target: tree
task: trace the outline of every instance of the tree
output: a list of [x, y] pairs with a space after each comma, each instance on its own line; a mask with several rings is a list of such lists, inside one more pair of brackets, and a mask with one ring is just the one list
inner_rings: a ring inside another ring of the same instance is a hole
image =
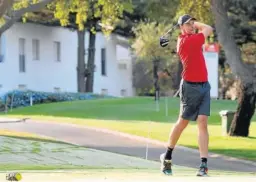
[[133, 86], [136, 90], [136, 94], [141, 95], [154, 95], [154, 92], [152, 84], [153, 83], [152, 70], [152, 63], [148, 62], [150, 61], [139, 60], [136, 60], [133, 65]]
[[[95, 50], [96, 32], [101, 31], [107, 37], [111, 34], [123, 16], [124, 9], [127, 13], [131, 13], [133, 9], [131, 2], [131, 0], [87, 0], [56, 0], [52, 3], [47, 5], [47, 9], [44, 9], [44, 13], [40, 12], [38, 13], [28, 14], [27, 17], [29, 20], [43, 23], [49, 25], [62, 26], [73, 29], [77, 31], [78, 39], [78, 46], [77, 77], [78, 92], [93, 92], [94, 75], [95, 65]], [[86, 65], [85, 63], [85, 32], [89, 30], [89, 37], [88, 60]], [[45, 14], [46, 15], [53, 18], [50, 21], [44, 18]]]
[[[153, 19], [151, 15], [150, 10], [157, 5], [155, 1], [151, 0], [144, 2], [133, 0], [133, 7], [130, 0], [121, 0], [109, 1], [97, 0], [88, 2], [87, 7], [91, 7], [88, 10], [88, 18], [84, 21], [86, 29], [90, 30], [89, 41], [89, 47], [88, 56], [87, 67], [85, 68], [83, 52], [84, 48], [82, 44], [79, 44], [78, 63], [78, 80], [79, 90], [82, 91], [85, 86], [88, 92], [93, 92], [93, 85], [95, 48], [95, 31], [102, 30], [105, 35], [107, 35], [112, 32], [126, 36], [130, 37], [134, 35], [131, 30], [134, 25], [141, 19], [148, 17]], [[162, 8], [162, 12], [170, 14], [169, 10], [174, 7], [170, 5], [170, 1], [165, 1]], [[80, 12], [72, 11], [76, 16], [72, 18], [72, 22], [76, 21], [80, 18], [77, 15]], [[78, 32], [79, 40], [84, 40], [83, 34]], [[86, 86], [83, 85], [85, 76], [87, 78], [86, 82]], [[61, 14], [55, 17], [61, 20]], [[97, 26], [100, 21], [101, 28]], [[73, 23], [73, 28], [75, 24]], [[81, 6], [81, 3], [78, 4]], [[84, 30], [82, 27], [82, 31]], [[146, 7], [147, 8], [141, 8]], [[103, 9], [103, 11], [100, 10]]]
[[0, 3], [0, 17], [1, 17], [5, 14], [7, 10], [10, 10], [14, 2], [13, 0], [8, 0], [10, 1], [5, 0], [1, 0]]
[[33, 12], [37, 11], [43, 8], [49, 3], [53, 2], [55, 0], [32, 0], [34, 1], [28, 0], [17, 1], [15, 0], [1, 0], [0, 3], [0, 27], [0, 35], [1, 35], [7, 30], [17, 21], [25, 15], [27, 14], [25, 13]]
[[[139, 1], [138, 5], [140, 14], [143, 17], [138, 25], [135, 25], [133, 30], [134, 36], [134, 40], [132, 43], [132, 47], [134, 50], [136, 56], [138, 56], [138, 61], [148, 61], [152, 64], [153, 63], [152, 67], [144, 73], [136, 74], [145, 77], [150, 75], [148, 74], [153, 74], [153, 80], [155, 92], [155, 100], [158, 95], [156, 95], [160, 89], [160, 85], [163, 86], [159, 81], [159, 72], [161, 68], [165, 69], [171, 65], [173, 53], [175, 52], [175, 48], [176, 42], [172, 41], [169, 46], [164, 49], [159, 46], [159, 38], [170, 28], [170, 24], [173, 24], [173, 18], [175, 14], [178, 3], [178, 0], [171, 1], [167, 0], [149, 0], [145, 1]], [[137, 63], [135, 66], [144, 66], [149, 64]], [[139, 78], [135, 81], [138, 83]], [[147, 81], [152, 79], [146, 78]], [[168, 79], [171, 81], [171, 78]]]
[[[101, 31], [108, 37], [119, 21], [119, 17], [122, 17], [124, 9], [128, 11], [133, 9], [129, 0], [116, 0], [112, 1], [108, 0], [68, 0], [66, 1], [57, 1], [53, 9], [56, 7], [55, 16], [58, 20], [59, 19], [62, 26], [68, 26], [73, 20], [78, 27], [78, 38], [79, 42], [78, 51], [78, 64], [77, 68], [78, 90], [80, 92], [84, 92], [86, 88], [86, 92], [93, 92], [95, 57], [95, 50], [96, 32], [99, 28], [99, 25], [101, 25]], [[89, 41], [88, 58], [87, 65], [85, 65], [84, 57], [85, 51], [84, 45], [81, 41], [85, 39], [85, 29], [89, 30]], [[70, 19], [70, 15], [74, 15], [72, 19]], [[85, 82], [85, 77], [86, 79], [86, 85]]]
[[[215, 24], [219, 42], [224, 48], [228, 64], [230, 65], [232, 71], [240, 80], [240, 89], [241, 93], [239, 94], [238, 105], [234, 118], [231, 125], [230, 134], [232, 136], [248, 136], [249, 134], [250, 123], [251, 119], [254, 114], [255, 110], [256, 96], [256, 73], [255, 64], [249, 64], [242, 61], [242, 57], [240, 48], [236, 44], [233, 33], [230, 29], [230, 22], [227, 13], [226, 7], [223, 3], [223, 1], [217, 0], [213, 0], [211, 5], [212, 9], [215, 19]], [[255, 1], [251, 1], [251, 3], [255, 3]]]
[[[255, 3], [248, 3], [248, 1], [234, 0], [229, 2], [228, 6], [226, 6], [230, 23], [230, 30], [232, 31], [237, 45], [240, 47], [242, 56], [242, 61], [246, 63], [256, 63], [256, 55], [255, 51], [256, 45], [256, 38], [255, 34], [256, 26], [253, 21], [256, 17], [256, 8]], [[224, 51], [221, 49], [219, 62], [220, 68], [220, 80], [223, 80], [224, 82], [221, 81], [222, 95], [223, 98], [231, 98], [236, 99], [238, 95], [238, 90], [239, 80], [234, 78], [235, 77], [230, 70], [230, 66], [227, 63]]]
[[165, 33], [163, 32], [167, 32], [169, 27], [165, 24], [158, 24], [155, 22], [150, 22], [146, 23], [144, 22], [140, 22], [133, 30], [135, 34], [135, 38], [132, 44], [132, 48], [134, 51], [136, 55], [140, 59], [149, 61], [153, 63], [153, 76], [154, 80], [155, 96], [155, 100], [159, 95], [156, 94], [159, 93], [160, 88], [159, 87], [159, 72], [160, 62], [164, 62], [168, 63], [164, 66], [166, 67], [171, 64], [172, 59], [176, 56], [171, 56], [173, 53], [175, 49], [176, 42], [173, 40], [170, 41], [169, 46], [173, 48], [169, 48], [163, 49], [159, 44], [159, 38]]
[[140, 21], [147, 19], [147, 12], [145, 9], [145, 5], [148, 4], [144, 1], [138, 0], [132, 0], [133, 10], [132, 12], [128, 10], [124, 9], [123, 16], [124, 17], [120, 17], [120, 21], [119, 22], [113, 31], [114, 32], [119, 35], [129, 38], [134, 38], [135, 36], [133, 31], [132, 30], [133, 27], [137, 25]]
[[[238, 104], [235, 116], [232, 122], [230, 132], [230, 136], [248, 136], [249, 132], [250, 122], [255, 110], [256, 93], [256, 86], [255, 79], [256, 75], [255, 71], [254, 64], [245, 63], [242, 59], [241, 44], [241, 40], [246, 37], [249, 39], [253, 37], [252, 34], [248, 34], [248, 36], [239, 36], [241, 37], [234, 36], [234, 30], [238, 30], [234, 26], [230, 22], [231, 15], [235, 13], [242, 17], [243, 21], [251, 22], [255, 21], [255, 7], [256, 2], [253, 0], [229, 0], [225, 1], [217, 0], [197, 0], [193, 1], [185, 0], [181, 0], [180, 9], [179, 13], [189, 13], [196, 17], [199, 17], [199, 21], [203, 21], [212, 25], [213, 23], [216, 28], [216, 33], [218, 36], [218, 40], [225, 52], [225, 56], [233, 74], [240, 80], [240, 93], [238, 97]], [[248, 6], [247, 10], [251, 12], [249, 17], [247, 12], [242, 9]], [[242, 21], [241, 26], [243, 30], [247, 28], [245, 25]], [[209, 14], [212, 10], [213, 15]], [[236, 5], [237, 8], [232, 8]]]

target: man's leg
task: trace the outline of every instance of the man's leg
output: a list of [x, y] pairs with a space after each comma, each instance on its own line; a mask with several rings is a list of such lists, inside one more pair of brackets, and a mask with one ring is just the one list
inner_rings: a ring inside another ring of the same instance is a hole
[[210, 90], [211, 88], [209, 83], [208, 83], [204, 85], [203, 84], [203, 89], [205, 89], [205, 93], [204, 97], [200, 106], [199, 113], [197, 120], [198, 126], [198, 141], [200, 154], [201, 160], [201, 164], [199, 170], [197, 174], [199, 176], [203, 176], [207, 175], [208, 171], [207, 163], [208, 153], [209, 138], [208, 127], [208, 116], [210, 116]]
[[208, 131], [207, 122], [208, 117], [204, 115], [199, 115], [197, 120], [198, 124], [198, 138], [199, 150], [201, 159], [201, 163], [199, 169], [198, 173], [197, 171], [197, 176], [207, 176], [208, 170], [207, 163], [208, 153], [209, 135]]
[[162, 154], [160, 158], [162, 163], [161, 170], [166, 174], [170, 174], [172, 173], [171, 166], [172, 152], [181, 135], [181, 134], [188, 124], [190, 120], [195, 121], [196, 121], [197, 115], [198, 115], [198, 111], [197, 107], [199, 98], [201, 94], [199, 86], [193, 86], [193, 87], [182, 80], [181, 82], [180, 89], [180, 111], [179, 118], [175, 125], [173, 127], [171, 132], [170, 132], [167, 150], [166, 153]]
[[170, 133], [168, 143], [167, 149], [165, 157], [165, 160], [171, 160], [172, 158], [172, 152], [176, 145], [184, 129], [185, 129], [189, 122], [189, 120], [184, 119], [180, 116], [178, 120], [174, 126], [173, 127], [171, 132]]
[[207, 123], [208, 117], [204, 115], [199, 115], [197, 120], [198, 124], [198, 140], [200, 155], [201, 158], [206, 158], [207, 160], [208, 154], [208, 149], [209, 139], [208, 128]]
[[[187, 126], [189, 122], [189, 120], [184, 119], [181, 117], [179, 117], [178, 121], [176, 123], [173, 127], [171, 132], [170, 132], [168, 144], [168, 148], [169, 148], [173, 149], [177, 143], [183, 131]], [[165, 158], [168, 159], [172, 159], [170, 158]]]
[[185, 129], [189, 122], [189, 120], [186, 120], [181, 117], [180, 116], [178, 120], [176, 123], [173, 127], [171, 132], [170, 133], [166, 153], [162, 154], [160, 158], [161, 162], [162, 162], [161, 169], [164, 174], [171, 175], [172, 173], [171, 165], [173, 164], [171, 162], [172, 158], [172, 154], [173, 150], [179, 139], [184, 129]]

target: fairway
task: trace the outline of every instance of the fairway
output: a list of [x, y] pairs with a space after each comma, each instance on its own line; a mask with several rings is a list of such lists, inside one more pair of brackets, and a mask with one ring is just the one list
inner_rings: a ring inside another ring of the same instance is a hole
[[[36, 105], [32, 107], [28, 107], [15, 109], [8, 114], [23, 115], [39, 115], [56, 116], [65, 117], [82, 118], [93, 119], [116, 120], [120, 120], [124, 121], [129, 120], [150, 121], [161, 122], [176, 122], [179, 111], [179, 98], [169, 98], [167, 103], [168, 107], [168, 116], [166, 116], [166, 107], [165, 98], [161, 98], [159, 106], [159, 111], [156, 111], [156, 105], [153, 98], [145, 97], [139, 97], [137, 98], [113, 99], [92, 100], [82, 101], [67, 102], [63, 102], [48, 104], [44, 104]], [[209, 122], [212, 124], [220, 124], [220, 119], [219, 112], [222, 110], [235, 110], [237, 105], [237, 101], [223, 100], [212, 100], [211, 111], [211, 115], [209, 118]], [[253, 120], [256, 121], [256, 116], [254, 116]]]
[[[64, 122], [82, 125], [91, 126], [109, 129], [146, 137], [166, 142], [171, 128], [174, 122], [176, 121], [179, 110], [179, 98], [169, 98], [167, 102], [161, 97], [159, 111], [156, 110], [156, 105], [153, 98], [141, 98], [109, 99], [84, 101], [68, 102], [48, 104], [36, 105], [32, 107], [18, 108], [9, 113], [9, 117], [28, 117], [43, 120], [51, 120], [59, 122]], [[212, 100], [211, 111], [211, 115], [209, 118], [209, 128], [210, 138], [209, 151], [234, 157], [256, 161], [256, 123], [252, 122], [250, 129], [250, 136], [249, 138], [221, 136], [221, 119], [218, 113], [222, 110], [235, 110], [237, 105], [236, 101], [222, 100]], [[197, 148], [197, 127], [195, 122], [191, 122], [177, 144], [193, 148]], [[168, 114], [166, 117], [166, 102], [168, 105]], [[256, 120], [254, 115], [253, 121]]]

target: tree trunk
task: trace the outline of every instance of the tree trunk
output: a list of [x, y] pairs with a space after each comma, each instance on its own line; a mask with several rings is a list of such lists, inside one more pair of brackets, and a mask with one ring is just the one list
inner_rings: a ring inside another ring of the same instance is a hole
[[244, 84], [240, 82], [239, 89], [238, 105], [237, 110], [233, 119], [231, 126], [229, 135], [232, 136], [242, 136], [246, 137], [249, 136], [250, 121], [254, 114], [255, 110], [256, 97], [256, 93], [254, 92], [254, 88], [253, 84]]
[[78, 52], [77, 69], [77, 78], [78, 92], [85, 92], [85, 73], [86, 69], [85, 66], [85, 30], [81, 31], [78, 30], [77, 32], [78, 36]]
[[221, 0], [212, 0], [212, 8], [215, 18], [216, 34], [217, 32], [219, 42], [222, 46], [224, 50], [226, 57], [227, 62], [229, 65], [231, 69], [233, 74], [239, 77], [244, 81], [249, 81], [250, 83], [253, 78], [252, 75], [252, 69], [250, 68], [242, 61], [241, 52], [240, 48], [237, 45], [234, 38], [233, 33], [230, 29], [230, 23], [227, 15], [227, 11], [224, 7], [223, 2], [225, 1]]
[[94, 76], [95, 54], [95, 48], [96, 34], [95, 34], [90, 31], [89, 40], [89, 48], [88, 61], [87, 65], [88, 73], [89, 73], [87, 77], [86, 84], [86, 92], [91, 92], [92, 94], [93, 90]]
[[155, 100], [159, 100], [160, 93], [158, 92], [160, 92], [159, 79], [158, 74], [159, 62], [158, 60], [154, 60], [153, 63], [153, 72], [154, 80], [155, 96]]
[[230, 135], [243, 136], [248, 136], [248, 132], [250, 124], [251, 119], [254, 113], [255, 105], [255, 96], [253, 95], [256, 91], [251, 89], [254, 89], [253, 85], [255, 81], [255, 70], [252, 65], [246, 65], [242, 60], [241, 56], [241, 52], [239, 48], [236, 44], [233, 34], [230, 30], [230, 25], [226, 10], [225, 9], [223, 4], [224, 0], [212, 0], [211, 4], [215, 20], [215, 24], [219, 42], [223, 46], [227, 60], [228, 65], [229, 64], [233, 74], [237, 76], [243, 83], [242, 92], [239, 97], [238, 107], [234, 118], [232, 123], [232, 127]]
[[182, 62], [179, 60], [178, 62], [176, 75], [175, 78], [175, 85], [174, 87], [177, 91], [179, 88], [179, 87], [181, 79], [182, 69]]

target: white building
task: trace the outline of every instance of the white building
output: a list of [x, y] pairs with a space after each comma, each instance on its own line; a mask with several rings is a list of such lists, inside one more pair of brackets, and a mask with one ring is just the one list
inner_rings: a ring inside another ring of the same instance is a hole
[[[77, 73], [76, 69], [77, 65], [77, 33], [62, 27], [49, 27], [41, 25], [28, 23], [25, 24], [17, 23], [2, 35], [1, 41], [0, 78], [0, 94], [13, 89], [28, 89], [38, 91], [44, 91], [51, 92], [55, 91], [66, 92], [77, 92]], [[94, 93], [103, 93], [114, 96], [133, 96], [132, 79], [132, 68], [130, 52], [128, 48], [119, 43], [119, 36], [113, 35], [108, 39], [101, 33], [97, 33], [96, 38], [96, 47], [95, 60], [96, 70], [94, 74]], [[86, 41], [85, 45], [88, 49], [88, 33], [86, 33]], [[87, 54], [85, 59], [87, 63]]]

